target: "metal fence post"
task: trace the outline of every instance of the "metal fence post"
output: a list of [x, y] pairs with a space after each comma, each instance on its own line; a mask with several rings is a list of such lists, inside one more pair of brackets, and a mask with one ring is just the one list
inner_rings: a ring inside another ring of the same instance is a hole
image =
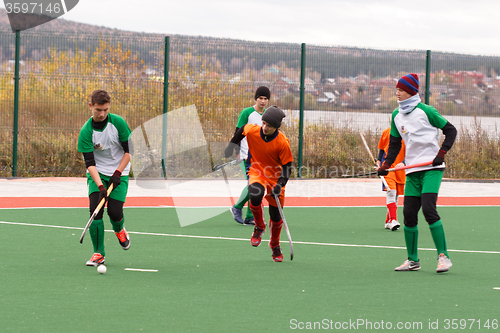
[[15, 45], [15, 63], [14, 86], [14, 109], [13, 132], [13, 150], [12, 177], [17, 177], [17, 152], [18, 130], [18, 120], [19, 98], [19, 71], [20, 61], [19, 57], [20, 51], [20, 30], [16, 30]]
[[427, 50], [426, 55], [426, 77], [425, 96], [425, 104], [429, 104], [430, 88], [431, 62], [431, 50]]
[[165, 164], [167, 154], [166, 149], [167, 144], [166, 140], [167, 132], [167, 119], [168, 103], [169, 67], [169, 57], [170, 41], [170, 37], [166, 35], [165, 39], [164, 62], [164, 68], [163, 91], [164, 95], [163, 102], [163, 120], [162, 125], [163, 123], [162, 146], [162, 161], [161, 161], [163, 177], [166, 178], [166, 162]]
[[306, 44], [302, 42], [301, 47], [301, 63], [300, 86], [300, 95], [299, 118], [299, 129], [298, 146], [299, 144], [298, 151], [298, 178], [302, 178], [303, 153], [303, 131], [304, 123], [303, 125], [304, 119], [304, 102], [305, 80], [305, 73], [306, 51]]

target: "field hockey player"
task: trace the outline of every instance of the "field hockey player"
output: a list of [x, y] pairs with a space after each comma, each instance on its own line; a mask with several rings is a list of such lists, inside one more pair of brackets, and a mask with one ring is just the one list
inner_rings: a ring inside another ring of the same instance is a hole
[[279, 130], [282, 120], [285, 116], [284, 112], [276, 106], [270, 106], [262, 117], [262, 126], [251, 124], [244, 125], [234, 135], [225, 151], [225, 158], [232, 156], [234, 149], [241, 140], [246, 136], [249, 150], [250, 162], [248, 173], [249, 183], [250, 208], [255, 219], [255, 225], [251, 240], [251, 245], [257, 247], [261, 244], [261, 240], [266, 228], [264, 220], [264, 210], [262, 202], [264, 196], [269, 203], [270, 225], [270, 240], [269, 245], [272, 251], [272, 257], [275, 262], [284, 261], [280, 246], [280, 235], [283, 223], [274, 196], [278, 197], [282, 207], [284, 203], [285, 186], [290, 176], [293, 159], [289, 141], [285, 135]]
[[[395, 268], [396, 271], [412, 271], [421, 269], [418, 254], [418, 214], [420, 207], [429, 226], [438, 256], [438, 265], [436, 271], [440, 273], [448, 271], [452, 265], [448, 254], [446, 240], [442, 221], [436, 209], [436, 204], [445, 166], [444, 159], [445, 155], [451, 148], [455, 140], [457, 132], [456, 128], [431, 106], [422, 103], [418, 94], [419, 84], [418, 75], [411, 73], [400, 78], [396, 86], [399, 107], [392, 112], [391, 122], [390, 141], [386, 159], [378, 170], [378, 174], [383, 176], [388, 174], [388, 170], [395, 160], [401, 148], [401, 141], [406, 142], [405, 157], [406, 164], [410, 165], [433, 162], [429, 165], [406, 169], [406, 181], [404, 197], [404, 233], [408, 257], [406, 261], [400, 266]], [[439, 146], [439, 129], [445, 136], [443, 143]]]
[[[387, 213], [385, 223], [385, 229], [389, 229], [392, 231], [399, 229], [400, 225], [397, 216], [397, 211], [398, 197], [404, 194], [405, 179], [406, 181], [405, 171], [402, 170], [389, 173], [388, 175], [384, 177], [388, 187], [384, 186], [384, 190], [386, 191], [386, 199]], [[389, 145], [390, 132], [390, 128], [386, 128], [383, 132], [378, 144], [379, 152], [375, 167], [379, 168], [383, 162], [384, 162]], [[399, 167], [404, 165], [405, 149], [404, 142], [402, 142], [402, 147], [392, 166]]]
[[[120, 245], [124, 250], [128, 250], [130, 246], [130, 238], [124, 227], [124, 220], [123, 207], [128, 189], [130, 165], [130, 157], [128, 142], [132, 132], [124, 119], [116, 114], [109, 113], [111, 100], [110, 94], [103, 90], [96, 90], [91, 94], [90, 108], [92, 117], [81, 127], [78, 143], [78, 151], [83, 154], [87, 171], [87, 180], [90, 212], [93, 213], [103, 198], [107, 203], [107, 212]], [[97, 266], [105, 262], [103, 206], [89, 227], [89, 231], [93, 245], [94, 253], [91, 259], [86, 262], [87, 266]], [[112, 184], [112, 190], [108, 198], [107, 189]]]
[[[265, 111], [265, 109], [271, 97], [270, 89], [264, 86], [261, 86], [256, 89], [254, 97], [255, 105], [244, 109], [240, 112], [236, 126], [235, 133], [242, 127], [247, 124], [262, 125], [262, 115]], [[231, 212], [235, 221], [242, 224], [249, 225], [253, 225], [255, 224], [253, 215], [250, 209], [247, 210], [245, 219], [243, 221], [242, 210], [244, 206], [249, 200], [248, 186], [245, 186], [241, 193], [239, 198], [231, 208]], [[243, 138], [239, 144], [240, 145], [239, 158], [243, 160], [240, 165], [242, 170], [248, 179], [247, 171], [248, 169], [247, 161], [248, 155], [248, 146], [246, 138]]]

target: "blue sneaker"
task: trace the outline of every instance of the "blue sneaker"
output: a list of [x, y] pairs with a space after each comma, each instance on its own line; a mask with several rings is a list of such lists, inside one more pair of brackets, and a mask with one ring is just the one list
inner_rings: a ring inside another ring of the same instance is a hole
[[244, 223], [242, 216], [242, 209], [238, 209], [234, 207], [231, 207], [230, 210], [233, 216], [235, 221], [241, 224], [245, 224]]
[[245, 218], [244, 223], [242, 224], [247, 225], [255, 225], [255, 221], [254, 217], [250, 217], [252, 218]]

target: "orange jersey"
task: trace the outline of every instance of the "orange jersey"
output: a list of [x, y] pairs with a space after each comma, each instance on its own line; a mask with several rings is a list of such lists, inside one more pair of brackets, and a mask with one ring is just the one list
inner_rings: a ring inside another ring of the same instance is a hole
[[[387, 154], [389, 145], [390, 137], [390, 128], [386, 128], [383, 132], [378, 144], [378, 148], [385, 151], [385, 157]], [[404, 184], [406, 179], [405, 170], [399, 170], [401, 171], [390, 172], [386, 177], [394, 177], [395, 182]], [[405, 145], [403, 140], [402, 143], [401, 149], [394, 162], [391, 166], [391, 168], [402, 162], [405, 158]]]
[[282, 166], [293, 161], [292, 153], [289, 141], [283, 133], [278, 131], [278, 135], [267, 143], [261, 135], [261, 126], [250, 124], [244, 125], [243, 135], [246, 136], [249, 149], [250, 168], [248, 172], [250, 184], [257, 182], [265, 186], [275, 186], [281, 174]]

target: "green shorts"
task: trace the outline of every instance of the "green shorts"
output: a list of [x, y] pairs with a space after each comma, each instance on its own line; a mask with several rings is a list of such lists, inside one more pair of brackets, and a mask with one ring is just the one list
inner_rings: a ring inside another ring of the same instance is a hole
[[411, 173], [406, 175], [406, 180], [404, 196], [410, 196], [420, 197], [424, 193], [438, 193], [441, 183], [443, 175], [444, 170], [439, 170], [428, 170], [416, 172]]
[[[118, 201], [125, 202], [126, 196], [128, 191], [129, 175], [120, 177], [121, 181], [120, 185], [115, 189], [111, 193], [109, 197]], [[88, 193], [89, 195], [95, 192], [99, 192], [99, 188], [95, 183], [89, 173], [87, 173], [87, 177]], [[99, 174], [104, 186], [108, 189], [110, 176], [106, 176], [100, 173]]]

